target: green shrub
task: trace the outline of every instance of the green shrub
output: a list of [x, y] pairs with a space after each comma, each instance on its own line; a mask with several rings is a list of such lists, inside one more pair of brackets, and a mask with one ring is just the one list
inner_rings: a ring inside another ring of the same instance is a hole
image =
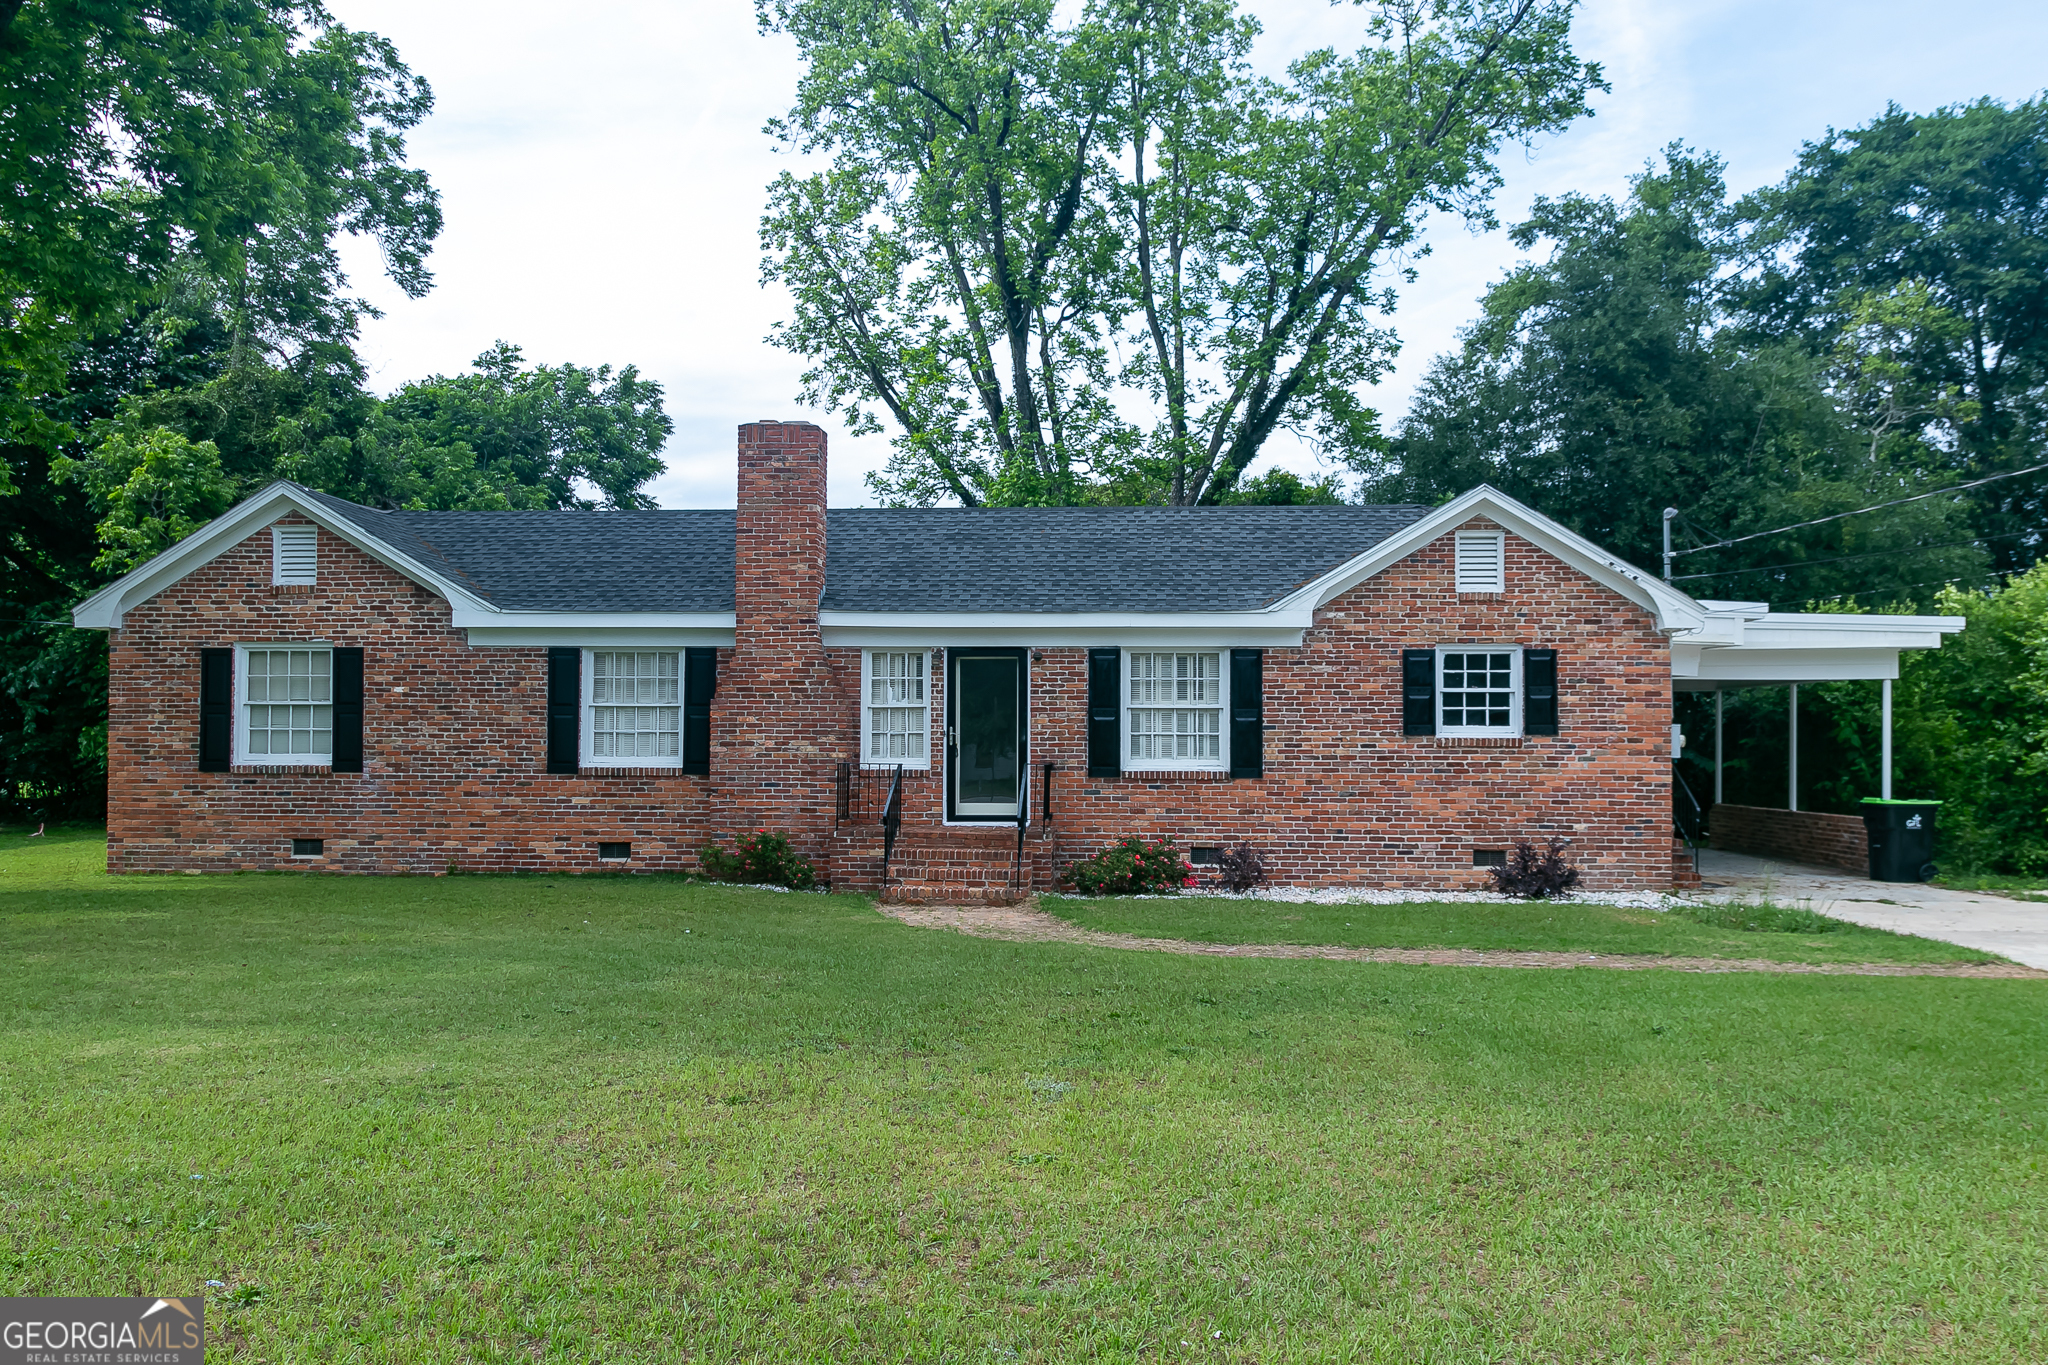
[[1194, 884], [1194, 869], [1185, 861], [1169, 836], [1149, 843], [1139, 838], [1124, 838], [1090, 858], [1070, 864], [1062, 871], [1060, 880], [1087, 895], [1169, 894]]
[[1528, 899], [1546, 899], [1563, 894], [1577, 887], [1581, 877], [1580, 869], [1566, 860], [1564, 851], [1570, 841], [1553, 837], [1544, 850], [1539, 850], [1526, 840], [1517, 841], [1504, 866], [1489, 869], [1496, 891], [1514, 897]]
[[1779, 905], [1771, 902], [1694, 903], [1673, 911], [1703, 925], [1752, 932], [1815, 934], [1836, 932], [1843, 927], [1843, 923], [1805, 907]]
[[1232, 892], [1243, 893], [1267, 884], [1271, 869], [1269, 860], [1246, 841], [1240, 841], [1237, 845], [1224, 849], [1218, 858], [1219, 878], [1225, 887]]
[[716, 881], [777, 885], [799, 890], [812, 888], [818, 880], [811, 864], [792, 850], [786, 835], [763, 830], [740, 838], [736, 843], [737, 853], [727, 853], [714, 843], [707, 843], [698, 853], [704, 873]]

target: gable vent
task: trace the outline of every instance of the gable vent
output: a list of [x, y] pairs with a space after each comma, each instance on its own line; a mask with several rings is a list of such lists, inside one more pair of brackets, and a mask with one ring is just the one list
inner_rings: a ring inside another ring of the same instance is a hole
[[1456, 590], [1461, 593], [1498, 593], [1504, 591], [1504, 535], [1497, 532], [1459, 532], [1455, 538]]
[[295, 526], [273, 526], [273, 585], [311, 585], [317, 582], [316, 527]]

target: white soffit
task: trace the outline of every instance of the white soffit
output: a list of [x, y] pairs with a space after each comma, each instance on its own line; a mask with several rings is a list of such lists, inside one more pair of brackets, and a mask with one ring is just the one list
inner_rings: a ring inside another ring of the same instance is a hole
[[734, 613], [661, 613], [475, 612], [459, 606], [452, 611], [452, 626], [466, 631], [467, 641], [473, 647], [551, 646], [556, 647], [668, 647], [697, 646], [732, 647], [735, 635]]
[[822, 641], [829, 647], [1033, 646], [1049, 648], [1149, 643], [1187, 645], [1283, 648], [1300, 646], [1303, 632], [1313, 624], [1313, 610], [1275, 611], [1248, 612], [1124, 613], [1073, 613], [821, 612]]
[[468, 590], [448, 580], [322, 505], [301, 487], [288, 481], [277, 481], [80, 603], [73, 611], [74, 626], [86, 629], [118, 629], [127, 611], [168, 588], [289, 513], [299, 514], [410, 580], [427, 586], [457, 606], [496, 615], [496, 609]]
[[1694, 638], [1673, 641], [1672, 672], [1680, 691], [1825, 681], [1898, 678], [1900, 650], [1940, 648], [1943, 638], [1965, 628], [1963, 617], [1768, 612], [1761, 604], [1706, 604], [1715, 609], [1711, 629]]

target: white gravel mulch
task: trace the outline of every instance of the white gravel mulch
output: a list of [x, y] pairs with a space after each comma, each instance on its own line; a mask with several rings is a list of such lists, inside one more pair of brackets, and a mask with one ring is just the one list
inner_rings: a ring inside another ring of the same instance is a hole
[[[1453, 891], [1425, 889], [1327, 887], [1323, 888], [1269, 887], [1241, 893], [1205, 888], [1185, 890], [1172, 896], [1142, 895], [1101, 899], [1147, 900], [1205, 898], [1297, 904], [1401, 905], [1423, 903], [1492, 904], [1529, 904], [1524, 900], [1485, 890]], [[1662, 892], [1593, 892], [1574, 892], [1555, 898], [1558, 902], [1601, 905], [1610, 907], [1664, 911], [1681, 904], [1696, 903], [1698, 899]]]

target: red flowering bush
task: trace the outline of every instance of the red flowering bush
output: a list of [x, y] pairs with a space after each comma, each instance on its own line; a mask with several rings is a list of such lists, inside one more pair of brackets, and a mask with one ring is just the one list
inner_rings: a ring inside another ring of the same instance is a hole
[[816, 882], [816, 872], [811, 864], [792, 850], [786, 836], [763, 830], [740, 838], [736, 845], [737, 853], [728, 853], [711, 842], [698, 851], [701, 865], [707, 875], [718, 881], [777, 885], [799, 890], [811, 888]]
[[1094, 856], [1068, 865], [1061, 873], [1061, 881], [1089, 895], [1169, 894], [1194, 885], [1194, 869], [1185, 861], [1169, 836], [1152, 842], [1137, 838], [1124, 838]]

